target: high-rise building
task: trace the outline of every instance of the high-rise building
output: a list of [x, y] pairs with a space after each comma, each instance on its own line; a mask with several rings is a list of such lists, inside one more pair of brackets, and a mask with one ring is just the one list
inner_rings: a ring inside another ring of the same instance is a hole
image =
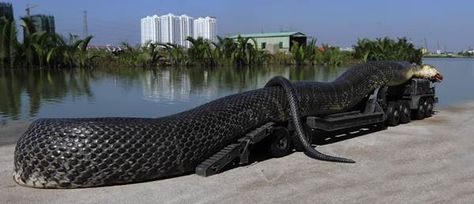
[[201, 17], [194, 20], [194, 38], [198, 38], [201, 37], [201, 38], [209, 40], [213, 42], [217, 41], [217, 22], [216, 18], [212, 17], [207, 17], [203, 18]]
[[152, 43], [156, 43], [161, 42], [160, 35], [161, 30], [160, 27], [161, 27], [160, 22], [160, 17], [156, 15], [152, 16], [148, 16], [144, 18], [141, 19], [141, 44], [144, 45], [147, 43], [151, 42]]
[[144, 45], [148, 42], [161, 43], [168, 43], [187, 48], [191, 47], [191, 43], [186, 39], [190, 36], [195, 38], [200, 37], [213, 41], [217, 41], [217, 24], [216, 19], [212, 17], [201, 18], [195, 19], [186, 15], [176, 16], [170, 13], [170, 14], [159, 16], [155, 15], [146, 17], [141, 19], [141, 44]]
[[35, 31], [42, 31], [51, 33], [55, 33], [55, 23], [54, 16], [48, 15], [32, 15], [28, 17], [31, 19], [31, 20], [33, 24]]
[[12, 5], [13, 4], [9, 3], [0, 2], [0, 18], [3, 17], [7, 18], [9, 20], [13, 20], [14, 16], [13, 18], [13, 10]]
[[186, 15], [183, 15], [179, 16], [179, 28], [180, 30], [179, 35], [179, 39], [177, 44], [183, 47], [187, 48], [191, 47], [191, 43], [186, 39], [190, 36], [193, 36], [193, 18]]
[[178, 43], [178, 41], [180, 37], [179, 22], [179, 17], [176, 16], [170, 13], [170, 14], [160, 16], [160, 20], [161, 30], [160, 34], [161, 36], [161, 43], [179, 44]]

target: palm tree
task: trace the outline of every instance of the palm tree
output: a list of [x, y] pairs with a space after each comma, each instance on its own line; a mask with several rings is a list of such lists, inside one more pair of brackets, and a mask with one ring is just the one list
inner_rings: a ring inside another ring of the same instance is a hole
[[77, 40], [73, 45], [75, 47], [71, 47], [75, 50], [75, 57], [77, 60], [77, 66], [83, 68], [90, 68], [92, 65], [92, 60], [98, 56], [86, 50], [89, 44], [93, 37], [94, 36], [87, 36], [87, 37], [81, 40]]
[[239, 35], [236, 40], [236, 48], [232, 54], [232, 62], [238, 66], [241, 66], [254, 64], [256, 58], [260, 56], [257, 55], [262, 54], [257, 52], [258, 51], [256, 47], [257, 44], [255, 39], [248, 37], [242, 37]]
[[229, 38], [225, 38], [218, 36], [217, 35], [218, 42], [213, 44], [215, 48], [215, 55], [220, 59], [222, 64], [228, 64], [232, 63], [231, 58], [232, 60], [232, 53], [237, 49], [237, 45], [233, 39]]
[[317, 39], [315, 38], [313, 38], [306, 46], [304, 50], [305, 52], [306, 61], [307, 59], [310, 64], [314, 64], [316, 58], [317, 44], [316, 46]]
[[412, 62], [417, 63], [421, 63], [422, 54], [421, 49], [416, 49], [414, 45], [409, 42], [407, 38], [401, 38], [396, 41], [387, 37], [383, 38], [378, 38], [375, 40], [363, 39], [358, 41], [356, 46], [354, 46], [355, 50], [354, 56], [359, 59], [363, 61], [369, 61], [392, 60], [400, 60]]
[[162, 47], [166, 50], [167, 56], [168, 59], [170, 64], [173, 65], [177, 66], [178, 65], [183, 65], [187, 64], [186, 56], [184, 51], [183, 48], [177, 45], [169, 43], [157, 43], [157, 45]]
[[303, 64], [307, 57], [306, 54], [305, 50], [305, 46], [301, 45], [299, 45], [299, 43], [295, 41], [292, 46], [290, 50], [292, 57], [295, 62], [296, 65], [299, 66]]
[[20, 53], [23, 55], [19, 58], [26, 59], [24, 63], [28, 67], [33, 67], [35, 64], [35, 56], [32, 44], [33, 44], [33, 39], [31, 38], [32, 34], [36, 32], [34, 25], [31, 19], [27, 17], [23, 17], [22, 19], [21, 17], [21, 25], [23, 28], [24, 36], [23, 43], [20, 48], [22, 52]]
[[0, 68], [5, 68], [7, 63], [11, 69], [12, 67], [13, 69], [17, 53], [18, 46], [16, 26], [15, 22], [12, 20], [10, 20], [5, 17], [1, 17], [0, 20]]
[[187, 40], [192, 44], [191, 48], [188, 49], [188, 55], [191, 62], [195, 62], [200, 64], [202, 66], [216, 66], [217, 64], [217, 59], [216, 52], [214, 52], [210, 42], [200, 37], [196, 39], [192, 37], [188, 37]]

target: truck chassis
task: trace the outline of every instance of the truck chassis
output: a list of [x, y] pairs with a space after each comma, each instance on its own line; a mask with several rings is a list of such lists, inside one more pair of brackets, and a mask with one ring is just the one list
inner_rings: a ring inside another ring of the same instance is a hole
[[[427, 117], [431, 117], [434, 112], [434, 104], [438, 102], [438, 98], [435, 95], [435, 88], [429, 80], [423, 79], [413, 79], [401, 85], [390, 87], [384, 86], [375, 90], [355, 107], [349, 111], [323, 116], [310, 116], [303, 118], [305, 122], [305, 129], [308, 141], [312, 140], [314, 131], [335, 132], [342, 132], [352, 130], [359, 127], [366, 127], [370, 126], [379, 129], [386, 129], [387, 126], [396, 126], [402, 123], [408, 123], [413, 119], [420, 120]], [[236, 164], [243, 165], [248, 164], [251, 151], [257, 144], [265, 142], [271, 155], [275, 157], [281, 157], [287, 155], [294, 149], [298, 151], [302, 150], [298, 141], [295, 141], [290, 137], [294, 130], [289, 122], [281, 124], [270, 122], [248, 133], [237, 141], [227, 146], [203, 162], [195, 168], [195, 173], [201, 176], [210, 176], [219, 173]]]

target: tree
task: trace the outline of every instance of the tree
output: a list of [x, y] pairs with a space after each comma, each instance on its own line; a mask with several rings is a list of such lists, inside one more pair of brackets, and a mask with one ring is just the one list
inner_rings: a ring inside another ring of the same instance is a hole
[[6, 17], [1, 17], [0, 20], [0, 68], [3, 68], [7, 66], [7, 65], [11, 68], [15, 67], [14, 66], [18, 48], [17, 34], [16, 27], [14, 20], [7, 19]]
[[210, 42], [200, 37], [196, 39], [192, 37], [188, 37], [187, 39], [192, 45], [188, 50], [188, 55], [191, 62], [199, 63], [202, 66], [211, 66], [213, 67], [217, 65], [217, 56], [215, 56], [216, 52], [214, 52]]
[[409, 42], [407, 38], [400, 38], [396, 41], [387, 37], [383, 38], [378, 38], [375, 40], [363, 39], [358, 41], [354, 48], [355, 52], [354, 57], [363, 61], [379, 61], [384, 60], [403, 61], [407, 61], [412, 63], [416, 63], [420, 64], [422, 59], [422, 53], [421, 49], [416, 49], [414, 45]]

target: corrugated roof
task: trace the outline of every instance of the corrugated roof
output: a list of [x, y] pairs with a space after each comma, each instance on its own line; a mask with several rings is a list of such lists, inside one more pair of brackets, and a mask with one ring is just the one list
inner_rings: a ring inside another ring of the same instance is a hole
[[232, 38], [236, 38], [240, 35], [242, 37], [250, 37], [254, 38], [267, 37], [274, 37], [287, 36], [300, 35], [304, 36], [306, 35], [300, 32], [270, 32], [268, 33], [261, 33], [243, 34], [236, 35], [229, 37]]

